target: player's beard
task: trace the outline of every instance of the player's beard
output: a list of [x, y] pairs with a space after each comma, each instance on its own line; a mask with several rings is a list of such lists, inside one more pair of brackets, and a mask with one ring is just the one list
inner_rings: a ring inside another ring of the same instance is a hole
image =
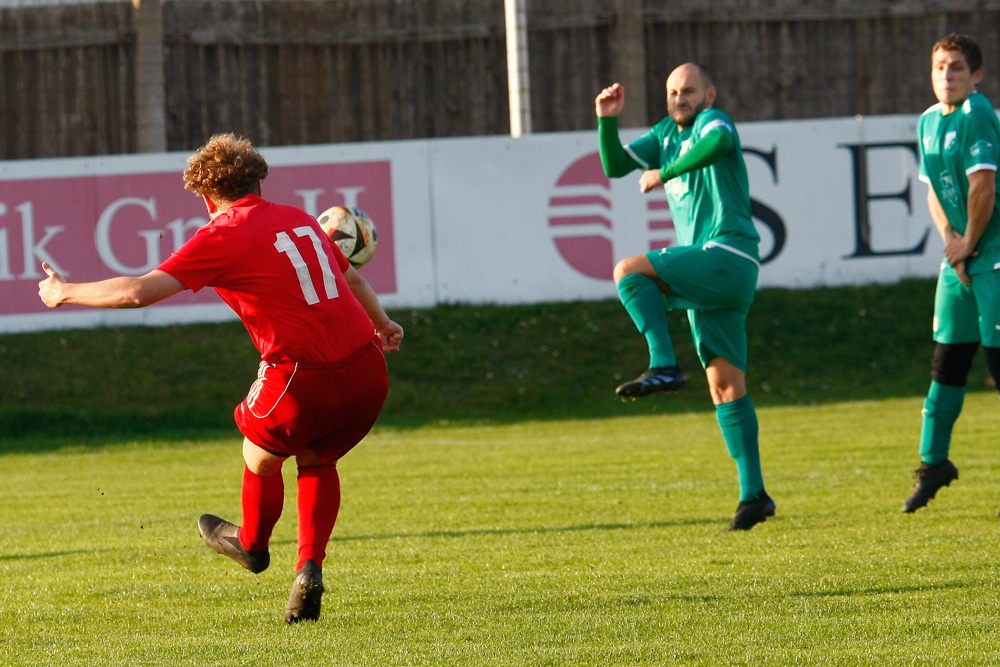
[[680, 107], [675, 106], [669, 110], [669, 114], [678, 126], [685, 128], [693, 124], [695, 119], [700, 112], [708, 108], [709, 106], [705, 97], [703, 97], [702, 101], [692, 107]]

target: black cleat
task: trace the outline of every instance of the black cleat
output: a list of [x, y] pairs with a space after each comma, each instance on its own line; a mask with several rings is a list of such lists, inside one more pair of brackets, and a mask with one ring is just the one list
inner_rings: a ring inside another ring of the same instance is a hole
[[748, 530], [757, 524], [766, 521], [767, 517], [775, 516], [776, 504], [763, 489], [756, 499], [751, 501], [741, 501], [738, 506], [733, 519], [726, 531]]
[[203, 514], [198, 521], [199, 531], [203, 539], [208, 546], [219, 554], [229, 557], [246, 569], [256, 574], [265, 570], [269, 566], [270, 558], [268, 549], [251, 552], [245, 549], [239, 541], [239, 533], [240, 527], [211, 514]]
[[922, 462], [920, 466], [915, 472], [915, 482], [912, 492], [903, 505], [901, 511], [905, 513], [911, 513], [924, 506], [933, 498], [942, 486], [947, 486], [959, 477], [958, 469], [947, 459], [940, 463], [931, 465]]
[[322, 571], [315, 561], [309, 560], [297, 571], [292, 587], [290, 597], [286, 606], [285, 615], [285, 622], [291, 624], [306, 620], [316, 621], [320, 618], [321, 600], [324, 590], [322, 579]]
[[616, 395], [625, 398], [636, 398], [645, 396], [659, 391], [670, 392], [680, 390], [686, 383], [686, 377], [677, 365], [669, 367], [654, 367], [649, 369], [634, 380], [623, 384], [616, 388]]

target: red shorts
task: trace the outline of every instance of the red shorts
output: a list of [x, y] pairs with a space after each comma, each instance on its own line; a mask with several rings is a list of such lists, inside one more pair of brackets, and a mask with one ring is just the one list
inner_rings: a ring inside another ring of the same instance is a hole
[[364, 438], [373, 426], [388, 394], [388, 380], [385, 359], [378, 343], [372, 341], [346, 360], [333, 365], [273, 364], [261, 362], [257, 378], [243, 402], [236, 407], [234, 415], [239, 430], [251, 442], [278, 456], [295, 456], [308, 447], [327, 463], [334, 463]]

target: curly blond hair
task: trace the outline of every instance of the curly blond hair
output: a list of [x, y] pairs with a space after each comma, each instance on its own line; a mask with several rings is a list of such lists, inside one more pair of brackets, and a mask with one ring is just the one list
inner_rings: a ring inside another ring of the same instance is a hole
[[216, 202], [234, 202], [247, 194], [259, 192], [259, 185], [268, 176], [268, 164], [248, 139], [237, 137], [231, 133], [213, 135], [207, 143], [188, 159], [188, 166], [183, 175], [185, 183], [184, 187], [200, 197], [206, 195]]

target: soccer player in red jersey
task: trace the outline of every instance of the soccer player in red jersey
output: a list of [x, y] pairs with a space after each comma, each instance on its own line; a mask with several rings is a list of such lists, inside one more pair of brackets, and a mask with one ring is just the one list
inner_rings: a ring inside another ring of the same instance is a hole
[[263, 200], [260, 185], [269, 172], [267, 162], [247, 140], [224, 134], [214, 136], [190, 158], [184, 176], [185, 188], [204, 199], [211, 221], [154, 270], [140, 277], [118, 277], [90, 283], [68, 283], [46, 263], [42, 265], [49, 277], [39, 283], [39, 297], [51, 309], [66, 304], [113, 308], [145, 307], [186, 289], [196, 291], [210, 285], [240, 317], [262, 356], [257, 378], [234, 414], [242, 435], [245, 466], [241, 495], [243, 519], [241, 527], [207, 513], [199, 519], [199, 531], [208, 546], [256, 574], [270, 563], [268, 542], [283, 507], [284, 490], [281, 466], [292, 455], [298, 466], [298, 564], [284, 619], [289, 623], [319, 619], [323, 589], [322, 565], [340, 505], [340, 484], [336, 463], [371, 430], [388, 393], [388, 377], [383, 353], [399, 349], [404, 329], [388, 317], [371, 287], [323, 232], [315, 219], [303, 210]]

